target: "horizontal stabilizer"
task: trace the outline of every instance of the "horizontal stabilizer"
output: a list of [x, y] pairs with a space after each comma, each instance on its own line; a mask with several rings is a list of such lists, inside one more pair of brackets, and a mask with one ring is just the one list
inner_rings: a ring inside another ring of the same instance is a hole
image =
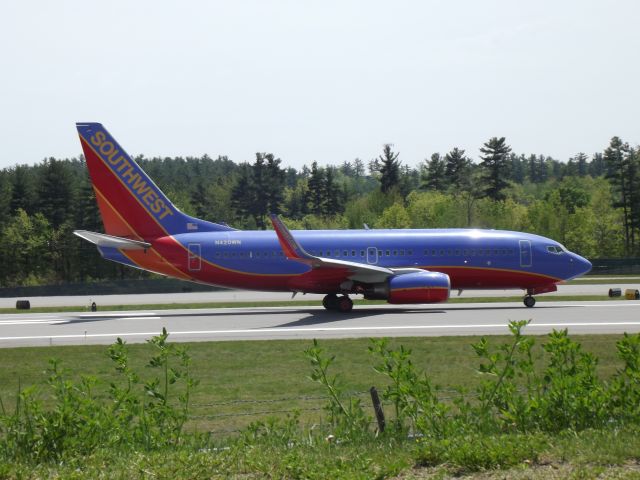
[[145, 250], [151, 247], [150, 243], [104, 234], [82, 230], [77, 230], [72, 232], [79, 237], [84, 239], [100, 247], [109, 247], [124, 250]]

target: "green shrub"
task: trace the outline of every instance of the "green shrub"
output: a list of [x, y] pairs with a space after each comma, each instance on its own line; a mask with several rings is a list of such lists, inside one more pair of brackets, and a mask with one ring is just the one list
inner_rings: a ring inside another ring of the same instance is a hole
[[69, 456], [87, 455], [100, 448], [149, 449], [179, 445], [182, 441], [182, 430], [188, 415], [190, 392], [197, 383], [189, 373], [190, 358], [185, 348], [167, 344], [168, 333], [163, 329], [162, 334], [149, 340], [155, 351], [147, 366], [160, 371], [162, 375], [144, 380], [130, 368], [126, 344], [120, 339], [109, 348], [109, 354], [116, 366], [116, 370], [124, 380], [122, 384], [112, 383], [107, 399], [99, 399], [92, 392], [98, 380], [91, 377], [83, 377], [78, 381], [71, 381], [55, 359], [50, 361], [47, 385], [52, 394], [54, 405], [46, 410], [33, 387], [19, 391], [14, 412], [7, 412], [0, 401], [0, 453], [7, 458], [34, 460], [54, 460]]

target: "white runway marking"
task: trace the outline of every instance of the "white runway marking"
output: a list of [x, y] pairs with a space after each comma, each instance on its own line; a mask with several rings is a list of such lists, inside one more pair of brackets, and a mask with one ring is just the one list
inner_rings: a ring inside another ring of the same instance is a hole
[[55, 317], [57, 318], [46, 318], [26, 319], [4, 320], [0, 321], [0, 326], [9, 325], [28, 325], [35, 324], [33, 325], [40, 324], [52, 324], [67, 323], [69, 320], [65, 320]]
[[[441, 329], [445, 330], [468, 329], [508, 329], [508, 323], [494, 324], [427, 325], [405, 326], [338, 327], [294, 327], [216, 330], [170, 331], [170, 335], [178, 336], [183, 335], [223, 335], [228, 334], [285, 333], [340, 332], [384, 331], [403, 330], [430, 330]], [[131, 332], [127, 333], [85, 334], [51, 335], [4, 337], [0, 337], [0, 341], [18, 340], [67, 339], [90, 338], [96, 338], [156, 336], [159, 332]], [[554, 323], [532, 323], [526, 328], [561, 328], [595, 326], [640, 326], [640, 320], [631, 322], [576, 322]]]
[[77, 317], [84, 319], [97, 318], [116, 318], [125, 317], [127, 318], [153, 316], [158, 314], [151, 312], [144, 311], [142, 312], [115, 312], [101, 313], [81, 314]]

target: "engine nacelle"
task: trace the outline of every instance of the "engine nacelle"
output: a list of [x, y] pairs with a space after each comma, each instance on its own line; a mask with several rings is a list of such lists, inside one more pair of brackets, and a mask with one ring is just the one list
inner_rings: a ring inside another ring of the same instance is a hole
[[442, 273], [425, 271], [421, 272], [411, 273], [390, 277], [387, 282], [370, 286], [365, 292], [365, 298], [370, 299], [382, 299], [386, 300], [391, 304], [410, 304], [437, 303], [447, 301], [449, 297], [450, 289], [450, 280], [448, 275]]

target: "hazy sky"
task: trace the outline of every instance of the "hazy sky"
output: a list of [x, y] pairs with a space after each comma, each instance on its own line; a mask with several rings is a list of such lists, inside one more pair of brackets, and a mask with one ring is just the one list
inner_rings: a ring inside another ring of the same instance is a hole
[[77, 156], [81, 151], [74, 125], [76, 121], [101, 121], [129, 153], [150, 156], [228, 155], [233, 161], [253, 161], [255, 151], [273, 152], [288, 166], [298, 167], [316, 160], [321, 164], [338, 164], [358, 157], [366, 161], [381, 153], [383, 143], [393, 143], [403, 162], [414, 166], [436, 151], [445, 153], [457, 145], [477, 160], [479, 147], [492, 136], [505, 136], [516, 153], [544, 153], [564, 161], [576, 153], [602, 151], [614, 134], [634, 145], [640, 142], [640, 1], [480, 1], [266, 1], [4, 1], [0, 1], [0, 168], [22, 163], [34, 164], [51, 155], [59, 158]]

